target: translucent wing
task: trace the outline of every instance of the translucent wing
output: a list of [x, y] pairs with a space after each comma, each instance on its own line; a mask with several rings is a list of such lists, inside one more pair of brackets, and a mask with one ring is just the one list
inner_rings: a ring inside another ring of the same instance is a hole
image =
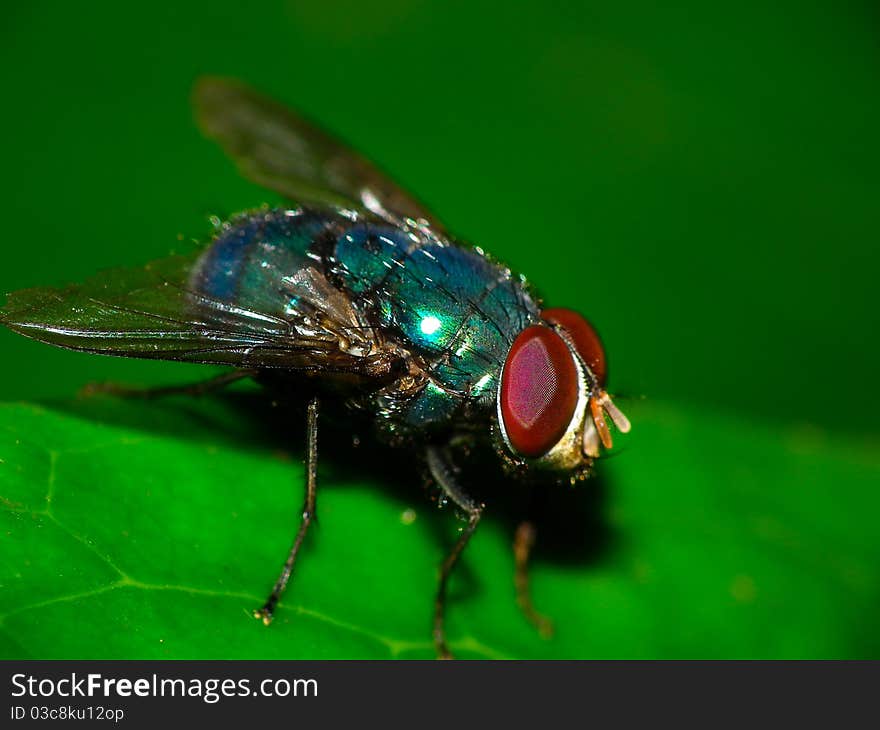
[[139, 269], [122, 269], [103, 272], [82, 284], [59, 288], [35, 288], [12, 293], [0, 314], [0, 323], [28, 337], [65, 348], [109, 355], [230, 365], [245, 368], [278, 368], [339, 373], [366, 379], [381, 379], [393, 372], [398, 357], [384, 350], [372, 331], [361, 324], [355, 312], [326, 289], [326, 281], [312, 269], [304, 269], [283, 280], [286, 290], [278, 296], [296, 297], [301, 305], [283, 316], [270, 311], [268, 306], [253, 307], [248, 300], [232, 303], [201, 294], [189, 283], [200, 252], [190, 255], [159, 260]]
[[427, 221], [434, 231], [442, 232], [442, 227], [421, 203], [394, 183], [367, 160], [288, 109], [241, 84], [225, 79], [208, 77], [200, 80], [194, 88], [193, 102], [199, 124], [206, 135], [216, 140], [237, 163], [246, 177], [299, 203], [329, 205], [368, 211], [395, 225], [405, 218]]

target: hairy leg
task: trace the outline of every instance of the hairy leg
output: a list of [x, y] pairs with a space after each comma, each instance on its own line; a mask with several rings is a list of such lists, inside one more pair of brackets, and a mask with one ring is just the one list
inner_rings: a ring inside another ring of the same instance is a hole
[[179, 395], [200, 396], [223, 388], [235, 382], [255, 375], [257, 371], [247, 370], [234, 370], [219, 374], [206, 380], [175, 386], [143, 387], [133, 387], [110, 382], [104, 383], [89, 383], [79, 393], [84, 396], [90, 396], [98, 394], [106, 394], [123, 398], [153, 399], [173, 395]]
[[287, 558], [280, 574], [268, 598], [262, 607], [254, 611], [254, 616], [262, 620], [265, 625], [270, 625], [277, 604], [290, 579], [297, 556], [309, 527], [316, 517], [317, 438], [319, 400], [316, 396], [309, 401], [307, 416], [307, 455], [306, 494], [302, 512], [300, 525]]
[[428, 466], [432, 476], [445, 493], [468, 517], [467, 524], [451, 550], [441, 565], [435, 604], [433, 630], [433, 638], [439, 659], [451, 659], [452, 655], [446, 642], [444, 625], [446, 597], [448, 580], [460, 557], [479, 523], [484, 506], [473, 501], [456, 482], [452, 465], [447, 452], [437, 447], [428, 447], [426, 454]]

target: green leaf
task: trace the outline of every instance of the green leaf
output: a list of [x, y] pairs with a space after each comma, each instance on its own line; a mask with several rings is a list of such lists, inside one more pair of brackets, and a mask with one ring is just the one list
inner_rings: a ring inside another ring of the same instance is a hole
[[[0, 511], [4, 556], [0, 564], [0, 656], [22, 658], [431, 658], [430, 623], [436, 568], [459, 522], [428, 500], [414, 471], [410, 488], [384, 485], [380, 473], [360, 475], [356, 448], [347, 466], [331, 455], [320, 462], [319, 517], [273, 625], [267, 628], [251, 617], [274, 579], [294, 533], [301, 499], [302, 451], [292, 444], [293, 459], [278, 449], [278, 442], [226, 400], [134, 403], [102, 398], [44, 407], [25, 403], [0, 405]], [[620, 453], [600, 464], [601, 478], [561, 495], [562, 499], [586, 499], [598, 513], [579, 524], [577, 514], [555, 535], [552, 523], [541, 523], [532, 573], [534, 601], [556, 621], [556, 636], [542, 640], [520, 614], [513, 599], [509, 521], [501, 503], [491, 503], [453, 584], [448, 626], [452, 649], [462, 658], [655, 657], [880, 657], [876, 618], [880, 594], [880, 540], [876, 526], [880, 464], [876, 442], [841, 442], [817, 430], [772, 428], [695, 410], [643, 402], [628, 405], [634, 433], [619, 439]]]

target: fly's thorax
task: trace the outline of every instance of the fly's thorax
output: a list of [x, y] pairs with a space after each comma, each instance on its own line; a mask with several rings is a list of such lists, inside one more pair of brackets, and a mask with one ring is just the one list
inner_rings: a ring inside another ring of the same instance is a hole
[[551, 472], [576, 478], [588, 472], [594, 459], [600, 456], [601, 446], [611, 448], [611, 436], [604, 418], [606, 412], [622, 432], [629, 431], [629, 422], [613, 404], [603, 387], [607, 370], [604, 351], [594, 329], [578, 314], [569, 310], [551, 309], [542, 311], [542, 323], [525, 328], [515, 339], [506, 356], [497, 392], [496, 407], [497, 434], [501, 454], [520, 468]]
[[399, 429], [443, 428], [472, 416], [491, 416], [503, 358], [517, 332], [538, 319], [538, 309], [522, 284], [507, 268], [489, 259], [480, 249], [379, 224], [363, 222], [349, 227], [335, 242], [332, 274], [370, 314], [372, 320], [389, 342], [395, 342], [417, 360], [423, 375], [418, 387], [382, 393], [379, 416]]

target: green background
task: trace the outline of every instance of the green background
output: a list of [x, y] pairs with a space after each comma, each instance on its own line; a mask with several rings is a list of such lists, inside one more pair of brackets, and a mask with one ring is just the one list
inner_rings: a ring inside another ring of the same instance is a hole
[[[876, 373], [880, 372], [876, 294], [880, 162], [877, 11], [870, 3], [679, 4], [378, 1], [233, 3], [33, 3], [8, 9], [0, 36], [4, 153], [1, 291], [82, 279], [97, 269], [146, 262], [205, 238], [210, 214], [226, 215], [274, 198], [238, 177], [232, 165], [194, 129], [187, 98], [200, 73], [235, 76], [300, 109], [363, 151], [429, 204], [452, 230], [525, 273], [552, 304], [580, 309], [598, 325], [610, 355], [613, 388], [635, 425], [623, 451], [605, 464], [597, 521], [615, 536], [600, 550], [551, 550], [535, 558], [536, 599], [557, 620], [558, 635], [548, 643], [532, 635], [510, 601], [507, 522], [489, 517], [475, 545], [450, 632], [461, 653], [482, 656], [878, 656], [880, 645], [873, 617], [880, 598]], [[348, 488], [329, 488], [314, 560], [303, 562], [286, 623], [269, 637], [243, 615], [267, 587], [289, 539], [301, 450], [291, 445], [292, 462], [277, 458], [285, 438], [262, 440], [205, 405], [82, 404], [71, 397], [87, 380], [172, 383], [200, 377], [198, 367], [97, 358], [56, 350], [3, 331], [0, 398], [43, 405], [3, 407], [0, 494], [7, 509], [0, 588], [0, 654], [16, 656], [430, 656], [427, 626], [433, 573], [452, 517], [433, 513], [414, 473], [412, 491], [387, 489], [380, 470], [338, 474]], [[56, 480], [67, 500], [45, 506], [46, 484]], [[420, 515], [408, 528], [397, 517], [406, 507]], [[242, 515], [234, 530], [221, 516]]]

